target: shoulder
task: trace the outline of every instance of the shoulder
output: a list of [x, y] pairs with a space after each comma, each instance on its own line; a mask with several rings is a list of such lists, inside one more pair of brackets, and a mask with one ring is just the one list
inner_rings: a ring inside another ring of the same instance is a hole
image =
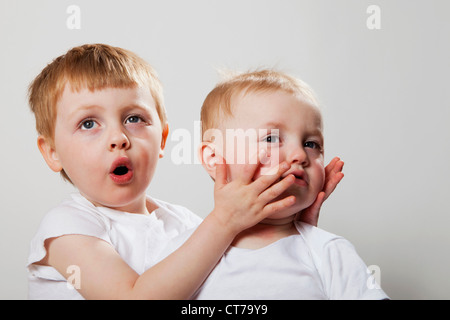
[[48, 212], [43, 219], [40, 226], [39, 231], [47, 233], [52, 236], [56, 236], [59, 233], [64, 233], [76, 231], [83, 231], [89, 234], [102, 232], [108, 228], [109, 222], [106, 216], [87, 200], [79, 194], [73, 194], [71, 199], [63, 202], [59, 205]]
[[313, 249], [322, 250], [331, 244], [336, 242], [341, 243], [351, 244], [350, 242], [341, 236], [332, 233], [311, 225], [306, 223], [300, 222], [295, 222], [296, 227], [300, 234], [308, 244], [315, 248]]
[[154, 202], [159, 208], [156, 213], [164, 217], [165, 219], [181, 221], [189, 227], [194, 227], [198, 225], [202, 222], [202, 219], [187, 208], [181, 205], [171, 203], [158, 199], [153, 198], [147, 195], [147, 200]]
[[65, 201], [49, 211], [44, 217], [41, 222], [36, 233], [30, 243], [30, 254], [28, 260], [28, 265], [39, 261], [46, 256], [45, 242], [47, 239], [59, 237], [65, 235], [71, 235], [75, 234], [92, 236], [109, 242], [108, 230], [109, 230], [109, 220], [104, 216], [88, 201], [79, 194], [73, 194], [71, 199]]
[[[305, 223], [300, 222], [296, 222], [296, 226], [307, 245], [313, 258], [315, 263], [319, 270], [328, 262], [330, 261], [330, 256], [336, 257], [337, 255], [344, 256], [352, 256], [359, 260], [359, 257], [352, 243], [343, 237]], [[339, 259], [342, 263], [346, 262]]]
[[374, 281], [371, 273], [351, 242], [342, 237], [313, 226], [302, 223], [297, 223], [297, 228], [307, 244], [321, 278], [324, 290], [330, 299], [384, 299], [388, 298], [381, 288], [373, 285]]

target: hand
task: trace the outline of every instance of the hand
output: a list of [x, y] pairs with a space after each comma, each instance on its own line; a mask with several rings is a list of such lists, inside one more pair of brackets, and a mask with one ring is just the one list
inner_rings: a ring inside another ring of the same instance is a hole
[[310, 224], [317, 227], [321, 207], [324, 202], [335, 189], [344, 176], [342, 172], [344, 162], [340, 160], [340, 158], [336, 157], [332, 159], [325, 169], [325, 181], [323, 189], [318, 195], [315, 200], [313, 204], [309, 207], [300, 212], [297, 216], [297, 220]]
[[289, 169], [289, 165], [285, 162], [280, 163], [274, 170], [273, 174], [268, 174], [262, 175], [255, 180], [253, 178], [257, 169], [260, 165], [260, 159], [263, 155], [261, 154], [248, 164], [239, 165], [240, 170], [233, 181], [228, 181], [227, 176], [227, 166], [222, 158], [216, 165], [216, 170], [214, 194], [215, 204], [213, 212], [219, 222], [223, 227], [228, 228], [235, 235], [244, 230], [251, 227], [277, 211], [283, 210], [291, 206], [295, 203], [295, 196], [289, 196], [283, 199], [273, 202], [272, 201], [280, 195], [294, 183], [295, 179], [293, 175], [289, 175], [279, 181], [282, 175]]

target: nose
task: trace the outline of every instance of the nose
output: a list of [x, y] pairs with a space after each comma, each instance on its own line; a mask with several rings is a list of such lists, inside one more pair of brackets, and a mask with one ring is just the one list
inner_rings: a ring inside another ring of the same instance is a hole
[[130, 146], [130, 142], [128, 137], [126, 133], [121, 130], [117, 129], [114, 129], [110, 136], [109, 147], [110, 152], [111, 151], [125, 149], [125, 150], [129, 148]]
[[304, 167], [308, 166], [309, 162], [308, 156], [303, 146], [303, 144], [294, 144], [296, 145], [291, 145], [288, 150], [289, 150], [287, 160], [289, 164], [296, 164], [300, 165]]

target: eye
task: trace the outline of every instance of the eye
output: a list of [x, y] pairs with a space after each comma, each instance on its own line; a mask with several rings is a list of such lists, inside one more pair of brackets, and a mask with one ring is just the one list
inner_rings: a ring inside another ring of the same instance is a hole
[[279, 143], [280, 141], [280, 137], [276, 135], [272, 135], [274, 134], [270, 135], [269, 135], [264, 138], [264, 142], [271, 143]]
[[91, 119], [88, 119], [81, 122], [80, 127], [83, 130], [90, 130], [96, 127], [97, 125], [97, 123], [95, 121]]
[[125, 124], [130, 123], [136, 123], [145, 122], [142, 117], [141, 117], [137, 115], [132, 115], [130, 116], [125, 120]]
[[312, 141], [308, 141], [304, 143], [304, 147], [314, 149], [319, 149], [321, 148], [319, 144], [316, 142]]

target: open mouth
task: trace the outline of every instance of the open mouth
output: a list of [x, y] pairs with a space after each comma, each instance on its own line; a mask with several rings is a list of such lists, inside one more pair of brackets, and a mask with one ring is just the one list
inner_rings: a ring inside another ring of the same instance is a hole
[[304, 180], [304, 179], [302, 175], [293, 174], [296, 179], [299, 179]]
[[132, 166], [130, 160], [126, 157], [122, 157], [117, 159], [116, 159], [112, 165], [110, 171], [110, 176], [113, 181], [118, 184], [124, 184], [128, 183], [132, 180], [133, 176], [133, 171]]
[[308, 184], [305, 178], [304, 174], [293, 174], [296, 180], [295, 179], [295, 183], [296, 185], [304, 187], [308, 185]]
[[125, 166], [118, 166], [115, 170], [114, 168], [113, 174], [120, 176], [127, 174], [129, 171], [129, 169]]

